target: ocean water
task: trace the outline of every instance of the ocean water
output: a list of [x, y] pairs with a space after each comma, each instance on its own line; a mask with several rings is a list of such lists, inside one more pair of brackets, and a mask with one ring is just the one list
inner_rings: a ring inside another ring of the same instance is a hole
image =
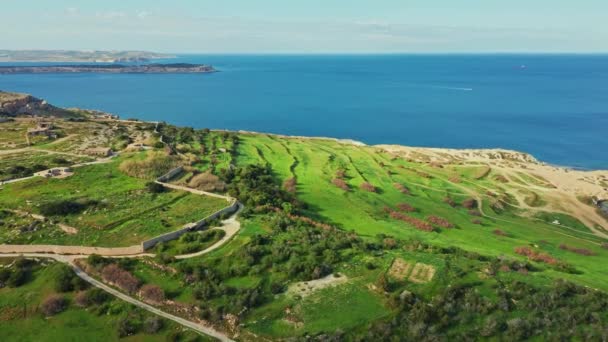
[[265, 55], [186, 55], [170, 62], [209, 63], [221, 72], [204, 75], [96, 75], [90, 74], [0, 75], [0, 89], [30, 93], [59, 106], [97, 109], [146, 120], [163, 120], [174, 124], [205, 128], [259, 131], [294, 135], [319, 136], [354, 139], [370, 144], [398, 144], [416, 146], [461, 148], [506, 148], [527, 152], [548, 163], [588, 169], [608, 169], [608, 55], [361, 55], [293, 56]]

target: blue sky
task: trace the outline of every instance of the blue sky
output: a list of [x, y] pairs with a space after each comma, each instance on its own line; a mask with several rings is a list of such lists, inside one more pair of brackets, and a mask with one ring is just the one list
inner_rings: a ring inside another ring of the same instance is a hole
[[0, 16], [0, 49], [136, 49], [169, 52], [234, 53], [351, 53], [446, 52], [608, 52], [608, 1], [602, 0], [309, 0], [121, 0], [88, 1], [60, 0], [3, 0]]

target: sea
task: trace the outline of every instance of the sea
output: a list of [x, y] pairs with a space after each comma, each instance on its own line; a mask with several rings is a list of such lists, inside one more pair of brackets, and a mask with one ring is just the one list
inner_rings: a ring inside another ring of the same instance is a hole
[[526, 152], [547, 163], [583, 169], [608, 169], [608, 55], [548, 55], [518, 54], [451, 55], [180, 55], [175, 59], [157, 61], [212, 64], [219, 72], [208, 74], [40, 74], [0, 75], [0, 90], [30, 93], [58, 106], [96, 109], [118, 114], [122, 117], [167, 122], [177, 125], [201, 128], [243, 130], [305, 136], [317, 136], [353, 139], [369, 144], [396, 144], [412, 146], [453, 148], [502, 148]]

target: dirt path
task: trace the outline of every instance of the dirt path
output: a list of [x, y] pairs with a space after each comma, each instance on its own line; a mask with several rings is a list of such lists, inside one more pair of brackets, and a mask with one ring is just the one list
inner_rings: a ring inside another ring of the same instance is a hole
[[239, 208], [236, 213], [229, 218], [223, 221], [221, 227], [213, 228], [216, 229], [222, 230], [226, 233], [224, 237], [217, 242], [211, 246], [200, 252], [183, 255], [176, 256], [175, 259], [186, 259], [196, 257], [207, 254], [219, 248], [229, 241], [237, 234], [240, 229], [240, 223], [237, 219], [237, 215], [243, 210], [244, 206], [239, 203]]
[[82, 257], [77, 256], [55, 255], [32, 253], [24, 254], [0, 254], [0, 257], [17, 257], [21, 256], [31, 258], [50, 258], [69, 265], [75, 271], [76, 275], [93, 286], [98, 288], [114, 296], [135, 306], [191, 329], [195, 331], [215, 338], [221, 341], [234, 341], [225, 334], [210, 327], [202, 325], [165, 312], [150, 305], [140, 301], [117, 290], [91, 277], [75, 264], [75, 260]]

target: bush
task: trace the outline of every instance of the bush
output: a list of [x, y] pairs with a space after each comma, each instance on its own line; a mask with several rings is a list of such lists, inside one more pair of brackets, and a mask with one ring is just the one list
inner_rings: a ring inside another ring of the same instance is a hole
[[400, 210], [406, 212], [415, 212], [416, 210], [416, 209], [407, 203], [401, 203], [396, 205], [396, 207]]
[[155, 179], [163, 175], [178, 166], [179, 162], [179, 158], [175, 156], [170, 156], [160, 153], [150, 153], [145, 160], [127, 160], [121, 163], [119, 169], [124, 173], [132, 177], [147, 179]]
[[469, 199], [465, 199], [462, 203], [462, 206], [468, 209], [474, 209], [478, 208], [478, 204], [477, 200], [472, 198], [467, 198]]
[[107, 281], [115, 284], [124, 290], [130, 293], [135, 293], [139, 286], [139, 280], [129, 273], [129, 272], [122, 269], [116, 264], [111, 264], [104, 267], [101, 273], [103, 278]]
[[226, 189], [226, 184], [217, 176], [208, 171], [207, 172], [201, 173], [192, 177], [188, 184], [189, 187], [194, 188], [205, 191], [212, 192], [216, 191], [219, 192], [224, 192]]
[[162, 185], [155, 182], [148, 182], [146, 185], [147, 190], [151, 193], [162, 193], [166, 191], [166, 188]]
[[62, 264], [61, 263], [58, 267], [57, 273], [54, 280], [55, 284], [54, 285], [56, 291], [61, 292], [68, 292], [73, 290], [75, 281], [74, 280], [75, 274], [69, 266]]
[[134, 320], [127, 317], [126, 318], [122, 318], [118, 323], [118, 334], [121, 338], [133, 335], [137, 333], [140, 327], [140, 324]]
[[560, 249], [565, 250], [578, 254], [586, 256], [592, 256], [597, 254], [592, 251], [584, 248], [579, 248], [570, 246], [563, 244], [562, 243], [559, 247]]
[[397, 190], [403, 194], [409, 195], [410, 194], [410, 190], [405, 186], [402, 184], [398, 183], [394, 183], [393, 185]]
[[495, 229], [493, 232], [493, 234], [500, 236], [506, 236], [504, 237], [508, 236], [508, 234], [502, 230], [500, 229]]
[[292, 193], [296, 193], [296, 189], [297, 183], [295, 178], [293, 177], [284, 181], [283, 186], [286, 191]]
[[370, 192], [377, 192], [377, 188], [368, 182], [365, 182], [361, 184], [360, 187], [362, 190]]
[[338, 178], [332, 180], [332, 183], [339, 188], [345, 191], [349, 191], [350, 189], [350, 188], [346, 182], [342, 179]]
[[427, 221], [430, 223], [440, 227], [449, 229], [454, 228], [454, 224], [445, 219], [444, 218], [432, 215], [432, 216], [427, 217]]
[[165, 294], [163, 290], [158, 286], [150, 284], [147, 284], [141, 287], [140, 291], [141, 295], [145, 300], [156, 303], [162, 303], [165, 299]]
[[81, 212], [85, 210], [89, 206], [95, 205], [99, 202], [92, 200], [80, 200], [76, 201], [70, 200], [62, 200], [58, 201], [45, 203], [40, 206], [40, 211], [42, 215], [47, 216], [64, 216], [72, 214], [76, 214]]
[[7, 285], [10, 287], [18, 287], [24, 284], [27, 280], [28, 275], [26, 271], [24, 269], [20, 268], [16, 268], [13, 272], [11, 272], [10, 276], [7, 281]]
[[67, 306], [67, 301], [63, 296], [57, 295], [51, 295], [45, 299], [41, 306], [42, 311], [47, 317], [55, 315], [65, 310]]
[[164, 324], [162, 319], [160, 317], [154, 316], [155, 317], [150, 317], [145, 320], [143, 325], [143, 329], [145, 333], [150, 334], [155, 334], [160, 331], [163, 327]]

